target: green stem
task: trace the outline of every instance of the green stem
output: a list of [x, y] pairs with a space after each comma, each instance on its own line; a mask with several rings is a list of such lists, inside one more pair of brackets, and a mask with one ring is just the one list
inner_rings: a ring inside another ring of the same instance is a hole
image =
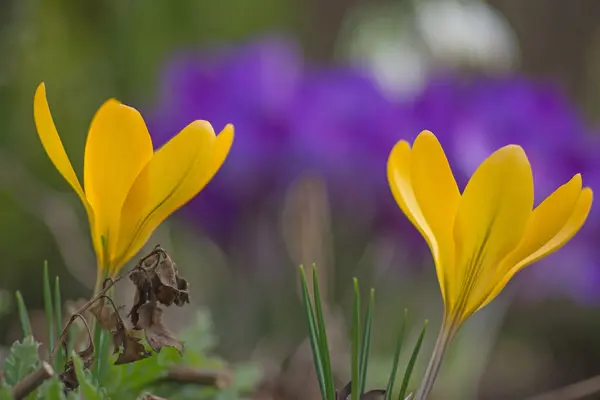
[[434, 386], [435, 381], [439, 372], [445, 353], [457, 330], [455, 326], [448, 319], [444, 318], [432, 355], [414, 400], [426, 400], [430, 394]]
[[[93, 373], [98, 380], [100, 380], [104, 362], [104, 356], [107, 348], [106, 333], [94, 318], [92, 324], [93, 337], [95, 348], [94, 360], [92, 368]], [[97, 269], [97, 274], [96, 281], [92, 298], [93, 298], [104, 289], [104, 283], [108, 275], [108, 268], [103, 266], [99, 262]], [[113, 288], [108, 291], [112, 292]]]

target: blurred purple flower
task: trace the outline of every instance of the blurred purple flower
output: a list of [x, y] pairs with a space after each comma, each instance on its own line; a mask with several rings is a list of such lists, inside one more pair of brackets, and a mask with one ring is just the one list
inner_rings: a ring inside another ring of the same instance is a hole
[[166, 67], [158, 104], [149, 123], [157, 146], [163, 143], [193, 119], [207, 119], [217, 129], [232, 121], [236, 130], [235, 144], [219, 175], [187, 209], [197, 218], [202, 228], [218, 239], [227, 240], [236, 222], [245, 215], [255, 214], [275, 197], [283, 192], [304, 172], [316, 172], [324, 179], [337, 210], [352, 214], [366, 225], [381, 213], [382, 202], [389, 211], [398, 209], [389, 193], [386, 177], [386, 162], [389, 151], [398, 138], [397, 131], [402, 119], [400, 107], [384, 97], [373, 80], [361, 71], [345, 68], [306, 68], [294, 44], [283, 39], [267, 38], [237, 48], [207, 55], [183, 54], [173, 59]]
[[[423, 128], [433, 131], [443, 144], [461, 188], [481, 161], [499, 147], [512, 142], [521, 145], [529, 156], [535, 176], [536, 199], [543, 198], [580, 171], [584, 182], [600, 194], [599, 142], [588, 131], [574, 107], [555, 86], [518, 76], [465, 78], [453, 75], [436, 77], [414, 98], [400, 103], [387, 98], [367, 73], [346, 67], [321, 67], [305, 65], [297, 47], [286, 39], [266, 38], [246, 45], [209, 54], [186, 53], [174, 58], [166, 68], [159, 103], [150, 124], [155, 141], [160, 145], [193, 119], [208, 119], [217, 130], [230, 121], [236, 126], [236, 137], [230, 155], [217, 177], [187, 209], [200, 226], [224, 245], [246, 217], [254, 215], [269, 207], [278, 207], [281, 196], [299, 175], [307, 170], [316, 172], [325, 180], [334, 210], [342, 223], [355, 230], [368, 229], [368, 235], [386, 232], [400, 233], [410, 248], [415, 242], [424, 248], [424, 243], [401, 215], [389, 191], [386, 178], [386, 161], [391, 148], [400, 139], [412, 140]], [[594, 210], [581, 234], [564, 249], [543, 263], [557, 265], [551, 273], [569, 268], [570, 274], [558, 274], [564, 287], [584, 297], [600, 283], [600, 275], [595, 240], [600, 232], [600, 216]], [[548, 266], [538, 266], [535, 279], [540, 282], [549, 275]], [[550, 283], [536, 286], [551, 287]]]
[[343, 68], [311, 69], [305, 75], [304, 83], [296, 101], [290, 126], [290, 147], [296, 160], [296, 172], [306, 169], [317, 170], [326, 181], [331, 200], [337, 210], [353, 216], [357, 221], [360, 217], [366, 224], [381, 214], [382, 202], [387, 210], [398, 209], [391, 197], [387, 183], [386, 171], [387, 155], [399, 137], [398, 132], [403, 119], [402, 108], [384, 97], [372, 78], [361, 71]]
[[200, 198], [194, 200], [188, 208], [201, 222], [202, 227], [215, 236], [224, 239], [228, 237], [243, 208], [254, 209], [265, 201], [265, 195], [272, 193], [281, 187], [285, 174], [281, 167], [287, 165], [287, 147], [289, 131], [288, 114], [291, 110], [301, 79], [302, 61], [293, 43], [281, 39], [269, 38], [238, 49], [221, 51], [208, 56], [189, 53], [178, 55], [166, 67], [158, 104], [150, 123], [155, 141], [159, 145], [172, 137], [173, 133], [195, 119], [209, 120], [217, 131], [230, 122], [234, 124], [236, 132], [235, 143], [226, 162], [219, 172], [219, 179], [210, 184]]

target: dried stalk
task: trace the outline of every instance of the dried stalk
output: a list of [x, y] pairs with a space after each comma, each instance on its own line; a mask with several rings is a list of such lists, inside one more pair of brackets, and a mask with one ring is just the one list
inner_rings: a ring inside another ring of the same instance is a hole
[[41, 366], [30, 374], [25, 377], [15, 385], [12, 389], [12, 395], [15, 400], [20, 400], [26, 397], [40, 386], [41, 386], [44, 381], [54, 376], [54, 371], [52, 367], [49, 363], [42, 361]]
[[223, 389], [231, 385], [232, 381], [232, 374], [227, 370], [196, 369], [184, 366], [177, 366], [170, 369], [165, 377], [158, 380], [163, 382], [190, 383], [199, 385], [215, 387], [219, 389]]

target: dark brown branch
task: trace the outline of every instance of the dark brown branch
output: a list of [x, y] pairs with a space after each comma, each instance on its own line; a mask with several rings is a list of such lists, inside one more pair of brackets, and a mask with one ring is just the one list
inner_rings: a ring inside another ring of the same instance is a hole
[[186, 383], [215, 387], [219, 389], [223, 389], [231, 385], [233, 379], [231, 373], [227, 370], [196, 369], [184, 366], [177, 366], [170, 369], [166, 377], [159, 379], [163, 382]]
[[54, 376], [54, 371], [51, 365], [44, 361], [42, 361], [41, 366], [36, 370], [24, 378], [15, 385], [12, 389], [12, 394], [15, 400], [19, 400], [24, 398], [39, 387], [44, 381]]
[[140, 399], [141, 400], [168, 400], [168, 399], [154, 395], [149, 393], [144, 393]]
[[526, 400], [576, 400], [585, 398], [593, 394], [600, 393], [600, 375], [599, 375], [570, 385], [544, 393], [533, 396]]

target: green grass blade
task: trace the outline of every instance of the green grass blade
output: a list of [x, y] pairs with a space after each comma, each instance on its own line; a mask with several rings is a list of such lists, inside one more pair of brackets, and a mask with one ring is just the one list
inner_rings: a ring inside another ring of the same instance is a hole
[[359, 400], [360, 394], [358, 390], [359, 374], [360, 353], [359, 353], [361, 346], [360, 341], [360, 297], [358, 279], [354, 277], [354, 301], [353, 312], [352, 345], [352, 385], [351, 400]]
[[54, 345], [54, 335], [55, 331], [54, 326], [53, 303], [48, 267], [48, 262], [45, 260], [43, 270], [43, 297], [45, 314], [47, 323], [48, 341], [47, 345], [48, 357], [52, 353]]
[[407, 309], [405, 309], [404, 314], [403, 321], [398, 338], [393, 360], [392, 369], [386, 389], [384, 400], [391, 400], [399, 362], [405, 331], [407, 323]]
[[[60, 287], [60, 280], [58, 276], [55, 278], [54, 293], [54, 315], [55, 321], [54, 325], [55, 329], [55, 336], [58, 340], [62, 331], [62, 303]], [[61, 370], [64, 363], [64, 355], [62, 351], [58, 351], [55, 357], [54, 362], [54, 366], [57, 370]]]
[[97, 381], [103, 382], [106, 375], [109, 371], [110, 365], [110, 351], [109, 347], [111, 341], [109, 332], [101, 328], [100, 324], [97, 323], [94, 328], [94, 333], [93, 331], [95, 348], [94, 367], [92, 370], [92, 374]]
[[326, 392], [326, 399], [335, 400], [335, 386], [331, 366], [330, 354], [328, 344], [325, 321], [324, 317], [316, 267], [313, 264], [313, 292], [316, 315], [316, 319], [318, 332], [319, 348], [320, 357], [322, 361]]
[[426, 319], [425, 322], [412, 353], [408, 364], [405, 372], [401, 388], [398, 399], [400, 400], [404, 400], [412, 372], [414, 368], [424, 337], [427, 328], [428, 322]]
[[17, 304], [19, 317], [24, 337], [32, 336], [32, 329], [30, 319], [28, 313], [28, 311], [21, 293], [20, 291], [17, 291], [15, 295], [16, 295]]
[[372, 322], [372, 317], [374, 309], [375, 293], [373, 287], [370, 292], [369, 304], [367, 310], [365, 318], [365, 323], [361, 348], [361, 362], [359, 368], [359, 378], [357, 390], [361, 397], [364, 393], [365, 389], [370, 349]]
[[306, 313], [309, 331], [309, 336], [317, 378], [323, 399], [328, 400], [325, 379], [322, 362], [319, 351], [319, 341], [315, 317], [312, 304], [310, 299], [306, 276], [305, 272], [303, 267], [300, 267], [301, 282], [302, 290], [302, 298]]

